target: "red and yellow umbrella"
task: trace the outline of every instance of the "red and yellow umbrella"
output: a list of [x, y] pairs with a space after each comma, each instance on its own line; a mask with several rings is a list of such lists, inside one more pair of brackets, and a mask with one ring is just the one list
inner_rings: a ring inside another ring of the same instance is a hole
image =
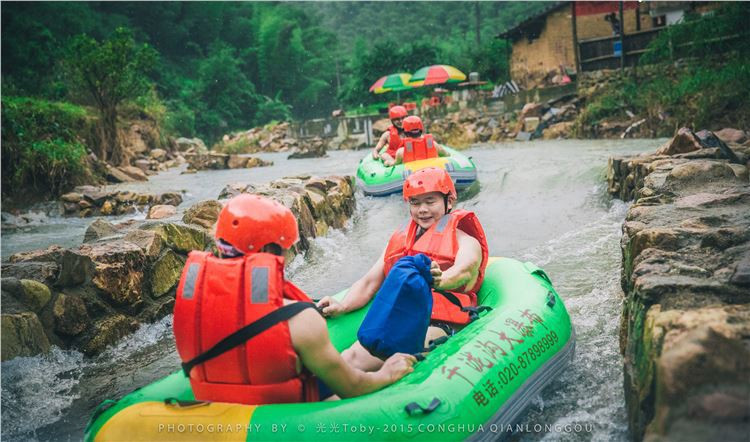
[[369, 91], [378, 94], [394, 91], [396, 92], [413, 88], [409, 83], [412, 74], [404, 73], [397, 73], [384, 76], [379, 79], [370, 87]]
[[466, 80], [466, 75], [455, 67], [447, 65], [433, 65], [431, 66], [423, 67], [413, 74], [409, 83], [413, 87], [418, 87], [428, 85], [451, 83], [458, 83]]

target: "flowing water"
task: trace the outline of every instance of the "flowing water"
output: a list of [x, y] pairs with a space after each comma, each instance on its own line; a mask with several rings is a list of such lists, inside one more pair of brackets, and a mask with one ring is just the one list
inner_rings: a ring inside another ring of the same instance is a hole
[[[467, 151], [479, 167], [480, 192], [463, 198], [457, 206], [476, 212], [486, 231], [491, 254], [535, 262], [546, 270], [567, 305], [578, 336], [575, 362], [535, 400], [513, 440], [626, 440], [627, 428], [622, 382], [622, 363], [618, 348], [618, 329], [621, 306], [619, 238], [627, 204], [607, 198], [603, 174], [608, 156], [653, 150], [658, 140], [579, 141], [578, 140], [483, 145]], [[48, 355], [14, 360], [2, 364], [2, 440], [80, 440], [89, 414], [102, 399], [118, 397], [175, 371], [179, 365], [171, 330], [171, 316], [157, 323], [146, 325], [116, 346], [96, 358], [85, 358], [78, 352], [55, 350]], [[392, 230], [407, 217], [407, 209], [398, 195], [378, 199], [357, 194], [357, 209], [348, 227], [315, 240], [306, 257], [298, 256], [288, 269], [289, 278], [315, 297], [336, 292], [363, 275], [382, 251]], [[210, 171], [182, 176], [177, 169], [151, 177], [149, 182], [117, 186], [140, 191], [160, 192], [184, 189], [182, 209], [200, 200], [216, 198], [223, 187], [230, 182], [264, 182], [292, 174], [352, 174], [364, 151], [354, 152], [331, 152], [328, 158], [286, 161], [285, 154], [260, 154], [262, 158], [276, 161], [273, 167], [245, 170]], [[71, 247], [81, 242], [85, 228], [92, 220], [65, 219], [51, 216], [19, 230], [2, 233], [2, 259], [14, 252], [42, 247], [55, 243]], [[143, 219], [143, 213], [128, 216]]]

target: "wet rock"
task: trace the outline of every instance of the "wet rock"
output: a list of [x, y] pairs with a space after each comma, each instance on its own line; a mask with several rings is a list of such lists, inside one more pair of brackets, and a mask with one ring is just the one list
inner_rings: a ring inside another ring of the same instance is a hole
[[159, 219], [168, 218], [176, 215], [177, 211], [176, 207], [169, 205], [155, 205], [150, 208], [146, 218], [149, 219]]
[[714, 133], [718, 138], [727, 143], [733, 143], [740, 144], [745, 143], [748, 139], [748, 135], [746, 131], [730, 128], [726, 128]]
[[[630, 430], [632, 438], [647, 440], [692, 440], [696, 434], [710, 434], [719, 420], [726, 434], [741, 434], [742, 421], [748, 414], [734, 393], [750, 391], [750, 351], [746, 344], [750, 331], [750, 238], [750, 185], [737, 177], [735, 169], [725, 160], [708, 159], [691, 153], [710, 150], [704, 147], [687, 154], [677, 154], [679, 158], [654, 155], [612, 159], [608, 166], [609, 192], [629, 198], [636, 194], [637, 200], [629, 210], [623, 228], [622, 248], [623, 258], [622, 285], [626, 295], [623, 310], [621, 346], [625, 362], [625, 392]], [[703, 132], [703, 143], [714, 142]]]
[[551, 125], [543, 131], [543, 139], [553, 139], [568, 138], [572, 131], [575, 122], [560, 122]]
[[37, 281], [26, 279], [21, 279], [20, 284], [22, 289], [19, 294], [20, 296], [18, 299], [25, 305], [34, 312], [38, 312], [47, 305], [47, 304], [51, 299], [51, 293], [49, 288], [45, 285]]
[[151, 169], [151, 161], [150, 161], [146, 159], [139, 159], [134, 162], [134, 166], [140, 169], [145, 173], [148, 173]]
[[78, 203], [83, 197], [83, 195], [79, 193], [74, 192], [70, 192], [65, 194], [60, 197], [62, 201], [70, 203]]
[[138, 181], [147, 181], [148, 177], [143, 170], [137, 167], [133, 166], [126, 166], [118, 168], [121, 171], [133, 180]]
[[300, 141], [300, 147], [286, 158], [290, 159], [294, 159], [313, 158], [326, 156], [327, 144], [321, 137], [315, 137], [309, 140]]
[[208, 152], [207, 148], [202, 140], [198, 138], [191, 139], [182, 137], [175, 140], [176, 148], [181, 152], [185, 152], [191, 149], [196, 153], [203, 154]]
[[53, 262], [32, 262], [2, 263], [2, 274], [3, 278], [10, 277], [18, 279], [31, 279], [42, 283], [46, 285], [53, 285], [57, 279], [59, 271], [59, 266]]
[[111, 215], [115, 213], [116, 202], [112, 200], [106, 200], [102, 205], [100, 209], [100, 214], [106, 216]]
[[185, 213], [182, 220], [187, 224], [196, 224], [206, 229], [212, 229], [223, 206], [218, 200], [206, 200], [198, 203], [189, 208]]
[[124, 337], [138, 329], [140, 325], [138, 321], [121, 314], [118, 314], [99, 321], [94, 324], [90, 339], [82, 347], [83, 352], [88, 356], [92, 356], [102, 353], [107, 347], [116, 343]]
[[0, 317], [0, 324], [2, 339], [0, 342], [0, 360], [5, 361], [21, 356], [33, 356], [38, 354], [45, 353], [50, 350], [50, 344], [39, 319], [35, 313], [31, 312], [5, 313], [5, 302], [3, 302], [4, 311]]
[[690, 152], [698, 150], [703, 147], [700, 139], [689, 128], [680, 128], [677, 133], [677, 135], [658, 149], [655, 153], [657, 155], [672, 155]]
[[117, 183], [132, 182], [137, 181], [130, 176], [118, 168], [111, 166], [107, 166], [106, 173], [106, 178], [111, 182]]
[[227, 164], [227, 168], [232, 169], [245, 168], [248, 161], [248, 157], [237, 155], [230, 155]]
[[54, 303], [53, 312], [55, 323], [55, 331], [63, 335], [74, 336], [84, 331], [88, 325], [89, 321], [89, 317], [83, 300], [78, 296], [73, 295], [59, 294]]
[[185, 261], [169, 249], [153, 264], [151, 274], [151, 291], [154, 297], [158, 297], [168, 293], [172, 288], [176, 286], [180, 278]]
[[80, 255], [88, 258], [94, 263], [94, 273], [92, 279], [93, 285], [101, 291], [103, 296], [116, 305], [134, 305], [142, 299], [142, 291], [143, 272], [145, 261], [145, 256], [141, 248], [130, 242], [122, 240], [118, 240], [109, 243], [87, 244], [80, 247], [77, 251]]
[[732, 275], [730, 279], [730, 282], [737, 285], [746, 286], [750, 286], [750, 253], [747, 253], [741, 261], [738, 262]]
[[165, 150], [157, 148], [158, 149], [152, 149], [149, 154], [151, 158], [152, 158], [157, 161], [162, 161], [166, 160], [167, 153]]
[[124, 236], [123, 240], [127, 241], [136, 245], [143, 251], [146, 257], [152, 258], [158, 256], [164, 246], [164, 244], [161, 236], [154, 231], [136, 229], [129, 232]]
[[179, 206], [182, 202], [182, 198], [181, 194], [174, 192], [165, 192], [159, 196], [158, 200], [161, 204], [166, 205]]
[[206, 231], [200, 228], [192, 226], [174, 223], [157, 223], [143, 226], [143, 230], [152, 230], [160, 236], [167, 246], [175, 251], [185, 254], [193, 250], [205, 250], [211, 241]]
[[87, 256], [74, 249], [66, 249], [57, 261], [60, 269], [55, 285], [59, 287], [71, 287], [76, 286], [90, 282], [95, 272], [95, 266], [90, 256]]
[[247, 162], [245, 166], [246, 168], [250, 168], [261, 167], [271, 166], [274, 164], [273, 161], [268, 161], [255, 157], [250, 157]]
[[700, 184], [722, 179], [735, 179], [736, 177], [732, 168], [725, 162], [706, 160], [697, 160], [675, 166], [667, 177], [667, 182], [684, 186], [690, 184]]
[[94, 242], [102, 238], [110, 236], [118, 233], [118, 229], [113, 224], [101, 219], [97, 219], [89, 225], [87, 229], [84, 234], [83, 242], [86, 243]]

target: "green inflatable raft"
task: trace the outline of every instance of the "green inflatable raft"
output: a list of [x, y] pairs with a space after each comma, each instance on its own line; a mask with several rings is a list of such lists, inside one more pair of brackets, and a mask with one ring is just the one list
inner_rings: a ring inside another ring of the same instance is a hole
[[[106, 399], [94, 412], [85, 430], [86, 441], [230, 440], [419, 440], [494, 440], [507, 435], [510, 428], [523, 414], [532, 398], [567, 368], [574, 354], [575, 336], [566, 308], [544, 272], [532, 264], [505, 258], [491, 258], [479, 296], [480, 304], [492, 307], [464, 329], [428, 353], [423, 361], [417, 363], [413, 372], [391, 386], [370, 394], [345, 400], [298, 404], [246, 405], [194, 401], [189, 381], [180, 371], [135, 391], [116, 401]], [[366, 308], [328, 321], [332, 342], [340, 352], [353, 343]]]
[[393, 166], [386, 167], [381, 160], [373, 159], [370, 152], [360, 161], [357, 171], [357, 182], [366, 195], [383, 196], [401, 192], [404, 180], [409, 174], [426, 167], [436, 167], [444, 169], [448, 172], [459, 191], [472, 185], [477, 179], [476, 167], [471, 159], [462, 153], [445, 145], [445, 149], [450, 155], [446, 157], [433, 158], [404, 163]]

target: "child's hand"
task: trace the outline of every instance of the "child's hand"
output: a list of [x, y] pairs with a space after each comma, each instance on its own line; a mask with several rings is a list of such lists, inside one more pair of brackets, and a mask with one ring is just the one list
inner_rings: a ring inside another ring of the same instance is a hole
[[433, 287], [437, 289], [440, 288], [441, 281], [442, 275], [442, 271], [439, 266], [437, 262], [433, 260], [430, 266], [430, 272], [433, 278]]

